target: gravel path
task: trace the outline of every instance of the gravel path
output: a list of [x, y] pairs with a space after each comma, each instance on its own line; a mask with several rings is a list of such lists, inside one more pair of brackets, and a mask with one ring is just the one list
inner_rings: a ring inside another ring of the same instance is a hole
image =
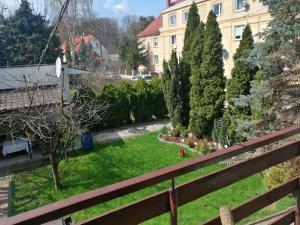
[[164, 126], [171, 126], [169, 120], [158, 120], [160, 121], [156, 121], [152, 122], [133, 125], [124, 126], [120, 128], [107, 130], [101, 132], [95, 133], [93, 133], [94, 138], [95, 142], [101, 143], [105, 143], [114, 141], [119, 140], [123, 140], [140, 135], [150, 132], [157, 131], [161, 130]]

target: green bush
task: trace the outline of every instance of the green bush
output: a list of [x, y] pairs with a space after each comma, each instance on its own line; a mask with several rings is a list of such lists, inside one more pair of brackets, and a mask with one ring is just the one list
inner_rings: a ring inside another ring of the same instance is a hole
[[127, 82], [123, 81], [122, 81], [119, 87], [120, 101], [121, 105], [120, 103], [119, 113], [120, 113], [122, 118], [128, 123], [130, 123], [132, 119], [131, 114], [132, 116], [132, 109], [135, 97], [135, 91], [131, 84]]
[[168, 114], [168, 112], [164, 96], [161, 79], [157, 77], [152, 79], [149, 86], [151, 91], [151, 95], [152, 105], [151, 103], [153, 113], [157, 118], [161, 118]]
[[272, 167], [265, 172], [264, 175], [264, 182], [265, 186], [269, 189], [271, 189], [291, 179], [294, 175], [292, 167], [289, 162], [284, 164], [281, 164], [277, 166]]
[[163, 133], [161, 134], [168, 134], [170, 130], [168, 127], [165, 126], [163, 127], [161, 132]]
[[120, 93], [118, 89], [114, 85], [110, 84], [104, 87], [100, 95], [97, 97], [99, 101], [104, 102], [108, 107], [106, 110], [103, 121], [104, 125], [104, 127], [116, 127], [122, 125], [124, 121], [124, 117], [125, 116], [120, 113], [120, 109], [122, 106], [122, 98], [120, 98]]
[[170, 131], [170, 135], [173, 137], [180, 137], [180, 130], [175, 128]]
[[197, 147], [197, 151], [199, 151], [202, 155], [206, 155], [210, 153], [211, 152], [211, 148], [209, 147], [208, 142], [207, 140], [203, 140], [201, 143], [197, 144], [196, 149]]
[[151, 119], [153, 114], [151, 105], [152, 101], [150, 88], [146, 81], [142, 79], [141, 79], [136, 82], [135, 88], [135, 92], [136, 96], [134, 100], [133, 108], [133, 112], [135, 120], [136, 121], [146, 121], [150, 119]]
[[183, 126], [182, 124], [179, 124], [176, 126], [176, 130], [179, 132], [181, 137], [187, 137], [189, 132], [188, 133], [188, 129]]

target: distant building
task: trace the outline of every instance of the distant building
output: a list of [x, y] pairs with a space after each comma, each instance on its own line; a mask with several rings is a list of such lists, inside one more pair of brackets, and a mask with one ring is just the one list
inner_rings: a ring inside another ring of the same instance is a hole
[[217, 18], [223, 36], [222, 40], [223, 44], [223, 54], [225, 74], [227, 78], [231, 78], [231, 70], [234, 64], [233, 57], [234, 54], [239, 45], [242, 36], [243, 30], [246, 24], [250, 24], [256, 42], [262, 41], [255, 35], [263, 31], [268, 25], [271, 19], [271, 17], [267, 7], [263, 6], [260, 1], [248, 0], [175, 0], [177, 1], [166, 0], [167, 4], [167, 7], [145, 30], [138, 34], [138, 37], [150, 54], [152, 67], [151, 69], [155, 72], [162, 72], [163, 68], [162, 67], [163, 60], [169, 60], [172, 51], [176, 51], [178, 56], [181, 56], [184, 43], [184, 37], [186, 25], [188, 18], [188, 13], [193, 1], [197, 4], [201, 20], [206, 22], [207, 17], [210, 10], [213, 10], [217, 16]]
[[[107, 65], [109, 61], [109, 54], [106, 48], [101, 44], [99, 40], [92, 35], [89, 35], [85, 36], [78, 36], [73, 38], [73, 42], [71, 47], [71, 44], [70, 46], [72, 49], [71, 54], [74, 60], [75, 60], [75, 54], [77, 54], [80, 48], [80, 47], [82, 40], [83, 40], [85, 44], [90, 46], [92, 50], [94, 59], [96, 61], [99, 63], [100, 67], [103, 67]], [[65, 42], [61, 47], [61, 48], [63, 52], [64, 55], [65, 53], [67, 44], [66, 43], [68, 42]], [[63, 61], [66, 62], [65, 54]]]

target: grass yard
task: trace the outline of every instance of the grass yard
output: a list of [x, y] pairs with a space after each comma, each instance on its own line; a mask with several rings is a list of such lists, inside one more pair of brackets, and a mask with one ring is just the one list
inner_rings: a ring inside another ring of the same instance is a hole
[[[54, 192], [51, 174], [51, 169], [49, 166], [15, 174], [13, 177], [12, 213], [17, 214], [26, 211], [60, 200], [101, 187], [171, 165], [196, 157], [199, 154], [190, 152], [185, 159], [181, 159], [178, 155], [179, 146], [159, 142], [157, 138], [159, 132], [154, 132], [122, 142], [121, 141], [110, 144], [98, 145], [95, 151], [88, 153], [82, 153], [71, 157], [60, 163], [60, 173], [64, 189], [60, 192]], [[179, 209], [179, 224], [184, 225], [195, 225], [217, 215], [220, 206], [235, 206], [246, 200], [259, 194], [265, 191], [260, 173], [228, 187], [210, 194], [198, 200], [184, 206]], [[109, 210], [129, 203], [170, 187], [170, 182], [168, 181], [161, 184], [145, 189], [122, 198], [116, 199], [82, 211], [75, 214], [74, 216], [77, 222], [105, 212]], [[295, 203], [294, 197], [286, 197], [278, 203], [260, 212], [250, 219], [257, 218], [277, 211], [285, 208]], [[175, 179], [177, 184], [182, 183], [221, 168], [219, 165], [214, 165]], [[152, 225], [169, 224], [169, 215], [166, 214], [146, 222], [145, 224]]]

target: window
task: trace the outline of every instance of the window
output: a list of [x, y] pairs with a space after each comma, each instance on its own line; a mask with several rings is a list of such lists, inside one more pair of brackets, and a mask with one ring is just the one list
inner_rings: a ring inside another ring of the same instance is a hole
[[184, 12], [183, 15], [183, 23], [187, 23], [188, 22], [188, 18], [189, 12]]
[[153, 37], [153, 45], [154, 47], [158, 47], [158, 38], [157, 37]]
[[153, 64], [158, 65], [159, 63], [159, 56], [157, 55], [153, 55]]
[[222, 3], [217, 3], [213, 5], [213, 12], [214, 12], [216, 16], [220, 16], [222, 12]]
[[175, 26], [176, 24], [176, 15], [174, 15], [170, 16], [169, 26], [170, 25], [171, 26]]
[[236, 11], [242, 11], [246, 9], [246, 0], [235, 0], [236, 2]]
[[176, 35], [172, 35], [170, 38], [170, 42], [171, 46], [176, 46]]
[[238, 25], [234, 27], [234, 39], [236, 40], [240, 40], [242, 39], [242, 35], [245, 27], [245, 25]]

